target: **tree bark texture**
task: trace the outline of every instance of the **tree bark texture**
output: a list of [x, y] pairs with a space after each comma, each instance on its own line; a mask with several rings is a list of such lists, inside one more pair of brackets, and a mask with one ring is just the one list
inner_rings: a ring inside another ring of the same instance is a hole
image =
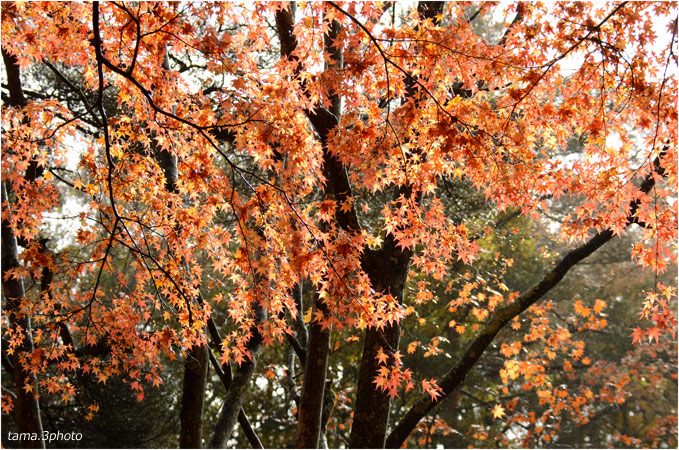
[[[322, 410], [324, 394], [324, 388], [330, 350], [330, 328], [323, 329], [316, 321], [310, 325], [309, 340], [309, 346], [306, 353], [305, 371], [298, 416], [298, 432], [295, 444], [297, 448], [317, 448], [320, 437], [322, 418]], [[327, 315], [327, 311], [321, 299], [316, 296], [313, 308], [314, 312], [319, 308]]]
[[208, 353], [207, 345], [188, 349], [184, 365], [184, 376], [180, 415], [180, 433], [179, 444], [180, 448], [202, 448], [203, 408], [207, 375]]
[[[350, 448], [384, 448], [386, 431], [389, 416], [390, 398], [386, 392], [378, 390], [373, 382], [378, 372], [379, 366], [376, 358], [380, 348], [389, 355], [397, 351], [400, 337], [400, 325], [396, 324], [386, 326], [381, 330], [371, 329], [366, 332], [356, 394], [354, 417], [350, 438]], [[382, 249], [375, 251], [368, 251], [362, 260], [363, 268], [369, 277], [376, 292], [390, 293], [400, 304], [402, 300], [412, 251], [399, 251], [392, 236], [388, 235]]]
[[[165, 178], [165, 188], [168, 192], [177, 193], [177, 188], [178, 174], [177, 159], [176, 155], [167, 150], [156, 148], [154, 150], [156, 159], [164, 174]], [[162, 67], [167, 70], [170, 70], [169, 57], [167, 48], [166, 48], [164, 61]]]

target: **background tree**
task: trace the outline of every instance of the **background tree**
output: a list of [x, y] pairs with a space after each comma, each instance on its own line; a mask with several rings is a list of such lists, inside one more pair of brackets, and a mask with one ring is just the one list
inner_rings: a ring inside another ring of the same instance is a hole
[[[409, 12], [391, 4], [204, 4], [96, 2], [92, 4], [3, 3], [3, 54], [7, 78], [3, 124], [3, 366], [14, 380], [3, 386], [3, 412], [14, 415], [18, 431], [41, 430], [40, 415], [24, 416], [23, 404], [50, 412], [62, 401], [74, 422], [78, 410], [93, 419], [107, 382], [122, 406], [128, 400], [121, 383], [150, 410], [167, 410], [136, 436], [135, 444], [176, 440], [185, 447], [241, 445], [384, 447], [443, 445], [624, 445], [674, 440], [676, 385], [659, 381], [675, 368], [676, 188], [676, 13], [668, 3], [619, 3], [600, 8], [584, 3], [543, 6], [520, 3], [508, 8], [510, 22], [505, 28], [487, 4], [421, 2]], [[609, 258], [628, 253], [651, 272], [620, 288]], [[62, 228], [51, 216], [74, 207], [76, 197], [82, 205]], [[646, 401], [630, 399], [625, 390], [648, 394], [651, 379], [655, 397]], [[173, 395], [147, 394], [161, 386]], [[268, 409], [256, 408], [263, 396]]]

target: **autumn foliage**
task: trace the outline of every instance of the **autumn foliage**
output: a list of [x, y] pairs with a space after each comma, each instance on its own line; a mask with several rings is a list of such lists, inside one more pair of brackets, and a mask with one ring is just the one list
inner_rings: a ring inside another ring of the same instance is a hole
[[[408, 11], [389, 3], [125, 3], [2, 3], [2, 52], [7, 74], [2, 108], [3, 366], [14, 375], [14, 394], [2, 393], [2, 409], [6, 414], [49, 396], [80, 407], [86, 420], [99, 412], [96, 404], [79, 399], [79, 382], [123, 379], [141, 403], [148, 391], [163, 384], [168, 368], [187, 360], [219, 375], [227, 393], [215, 445], [225, 445], [238, 422], [246, 428], [242, 400], [272, 348], [294, 348], [300, 373], [295, 446], [316, 447], [333, 420], [323, 407], [329, 400], [328, 363], [340, 346], [358, 343], [356, 390], [335, 397], [354, 396], [349, 446], [374, 447], [427, 444], [423, 418], [440, 402], [457, 396], [483, 354], [492, 352], [504, 362], [494, 371], [496, 400], [484, 406], [493, 419], [521, 429], [517, 445], [549, 445], [563, 420], [586, 423], [592, 403], [622, 404], [642, 367], [661, 364], [650, 355], [655, 349], [676, 350], [676, 289], [656, 279], [676, 267], [677, 213], [676, 5], [668, 2], [517, 4], [508, 7], [503, 28], [484, 32], [476, 24], [498, 20], [493, 3], [420, 4]], [[634, 230], [631, 258], [657, 280], [635, 305], [639, 322], [623, 336], [638, 348], [617, 364], [592, 360], [582, 334], [608, 329], [610, 300], [567, 299], [568, 316], [560, 325], [553, 314], [564, 314], [550, 292], [574, 265]], [[549, 262], [531, 287], [508, 288], [514, 261], [490, 250], [490, 236], [500, 235], [503, 216], [541, 224], [561, 246], [543, 255]], [[415, 356], [434, 359], [449, 351], [449, 344], [459, 350], [438, 375], [425, 375], [408, 366]], [[428, 324], [424, 311], [437, 308], [436, 333], [424, 339], [407, 332], [406, 323]], [[483, 213], [466, 214], [449, 186], [481, 197]], [[555, 384], [548, 367], [555, 364], [580, 388]], [[510, 393], [519, 385], [541, 410], [529, 411]], [[401, 417], [389, 417], [390, 404], [401, 395], [410, 400]], [[428, 432], [450, 433], [454, 426], [442, 421], [429, 423]], [[282, 371], [267, 370], [266, 379], [286, 386]], [[30, 430], [30, 418], [16, 419], [18, 428]], [[183, 404], [204, 401], [184, 391]], [[488, 430], [474, 429], [477, 443], [488, 437]], [[620, 434], [615, 443], [634, 444], [630, 437]], [[493, 266], [492, 276], [474, 268]]]

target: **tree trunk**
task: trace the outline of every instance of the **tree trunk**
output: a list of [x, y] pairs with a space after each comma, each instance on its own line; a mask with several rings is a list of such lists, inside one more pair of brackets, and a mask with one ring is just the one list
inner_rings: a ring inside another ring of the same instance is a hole
[[[317, 321], [310, 324], [309, 343], [306, 354], [305, 370], [298, 416], [298, 432], [295, 444], [296, 448], [317, 448], [320, 437], [323, 401], [326, 375], [330, 350], [330, 329], [322, 327]], [[313, 312], [320, 309], [324, 315], [329, 314], [322, 301], [317, 295], [314, 300]]]
[[[187, 351], [184, 366], [184, 376], [180, 415], [180, 431], [179, 444], [180, 448], [202, 448], [203, 409], [209, 360], [208, 355], [209, 350], [206, 344], [199, 347], [194, 347]], [[177, 159], [175, 155], [166, 150], [157, 148], [152, 139], [152, 146], [155, 159], [163, 171], [165, 178], [165, 190], [169, 193], [176, 194], [178, 177]], [[167, 48], [162, 67], [169, 71]]]
[[188, 351], [186, 357], [184, 365], [184, 374], [183, 387], [180, 416], [180, 433], [179, 444], [180, 448], [202, 448], [203, 407], [207, 375], [208, 353], [207, 345], [199, 347], [195, 347]]
[[[19, 327], [24, 330], [24, 338], [21, 344], [15, 348], [9, 359], [12, 367], [16, 397], [13, 416], [20, 433], [35, 433], [38, 439], [21, 442], [22, 448], [46, 448], [42, 436], [42, 428], [38, 398], [36, 377], [21, 363], [21, 354], [30, 354], [34, 351], [32, 338], [30, 317], [21, 313], [21, 304], [24, 300], [25, 293], [22, 278], [18, 279], [6, 276], [9, 270], [19, 267], [17, 241], [15, 236], [7, 220], [2, 220], [1, 241], [1, 257], [3, 293], [6, 299], [5, 310], [6, 315], [10, 322], [12, 327]], [[22, 108], [26, 103], [22, 88], [18, 63], [16, 58], [3, 50], [2, 54], [8, 78], [9, 106]], [[32, 161], [27, 170], [26, 177], [29, 181], [35, 180], [43, 171]], [[3, 203], [9, 201], [4, 182], [1, 187], [1, 198]], [[3, 211], [3, 217], [7, 218], [7, 211]]]
[[[359, 373], [353, 423], [350, 438], [350, 448], [384, 448], [391, 400], [387, 393], [377, 390], [373, 382], [378, 372], [379, 366], [376, 357], [381, 348], [386, 354], [392, 354], [398, 350], [400, 335], [400, 324], [386, 325], [382, 330], [372, 329], [367, 330]], [[375, 291], [391, 294], [400, 303], [402, 302], [412, 251], [398, 249], [392, 235], [387, 235], [381, 249], [376, 251], [366, 251], [362, 260], [363, 269], [369, 277]], [[443, 11], [443, 2], [418, 2], [418, 12], [422, 18], [436, 20]], [[416, 98], [416, 83], [410, 76], [406, 81], [406, 98]], [[399, 189], [399, 195], [412, 196], [409, 189]]]
[[[326, 375], [330, 350], [331, 329], [322, 327], [320, 323], [312, 321], [309, 328], [308, 343], [303, 384], [298, 416], [298, 430], [294, 445], [299, 448], [318, 448], [322, 426], [322, 414]], [[327, 181], [324, 190], [324, 198], [334, 200], [339, 204], [351, 196], [351, 189], [344, 166], [326, 150], [330, 131], [337, 126], [341, 112], [341, 99], [338, 95], [330, 94], [330, 110], [318, 106], [315, 110], [305, 112], [319, 136], [324, 150], [323, 173]], [[279, 11], [275, 18], [281, 45], [282, 56], [293, 60], [297, 59], [292, 54], [298, 43], [293, 33], [294, 7]], [[325, 52], [332, 60], [326, 64], [325, 71], [342, 69], [342, 50], [331, 45], [339, 36], [340, 26], [338, 22], [333, 21], [329, 30], [324, 36]], [[348, 231], [358, 231], [359, 225], [354, 212], [338, 211], [335, 218], [341, 228]], [[327, 317], [329, 313], [322, 299], [315, 295], [313, 310], [322, 312]]]
[[[37, 383], [36, 378], [22, 362], [22, 355], [32, 354], [34, 349], [31, 334], [31, 327], [30, 318], [25, 314], [21, 313], [21, 304], [24, 299], [24, 288], [22, 278], [17, 279], [6, 276], [9, 270], [19, 267], [17, 245], [16, 239], [7, 220], [3, 220], [1, 235], [2, 240], [1, 249], [2, 279], [3, 293], [6, 299], [5, 313], [13, 328], [17, 327], [23, 329], [24, 338], [21, 344], [15, 348], [10, 358], [12, 367], [16, 398], [14, 406], [13, 416], [20, 433], [27, 433], [36, 434], [38, 439], [21, 441], [22, 448], [46, 448], [42, 439], [42, 428], [39, 404], [37, 397]], [[7, 194], [3, 182], [1, 197], [3, 203], [7, 201]]]
[[[391, 400], [387, 393], [377, 389], [373, 382], [379, 368], [376, 357], [380, 349], [389, 355], [397, 351], [400, 337], [400, 326], [396, 323], [379, 330], [370, 328], [366, 333], [358, 381], [352, 429], [349, 442], [351, 448], [384, 448]], [[364, 270], [369, 277], [376, 292], [390, 293], [400, 304], [402, 300], [412, 251], [399, 251], [390, 234], [385, 240], [384, 248], [378, 251], [367, 251], [362, 261]]]
[[[160, 148], [155, 148], [156, 146], [152, 144], [154, 148], [155, 156], [156, 160], [163, 171], [165, 178], [165, 188], [168, 192], [177, 193], [178, 170], [177, 163], [178, 163], [176, 155], [167, 150]], [[164, 62], [162, 66], [165, 70], [170, 70], [168, 51], [166, 47]]]

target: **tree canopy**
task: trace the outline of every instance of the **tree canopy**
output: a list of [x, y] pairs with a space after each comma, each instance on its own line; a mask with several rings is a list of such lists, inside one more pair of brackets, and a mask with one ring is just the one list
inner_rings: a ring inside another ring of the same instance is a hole
[[389, 2], [232, 3], [228, 2], [2, 2], [3, 103], [2, 114], [2, 315], [3, 423], [10, 415], [17, 430], [39, 437], [2, 445], [42, 446], [43, 421], [59, 424], [58, 407], [95, 428], [103, 404], [127, 417], [133, 409], [162, 411], [134, 439], [184, 447], [264, 446], [386, 448], [436, 445], [453, 446], [585, 446], [676, 445], [677, 11], [673, 2], [529, 3], [420, 2], [409, 7]]

